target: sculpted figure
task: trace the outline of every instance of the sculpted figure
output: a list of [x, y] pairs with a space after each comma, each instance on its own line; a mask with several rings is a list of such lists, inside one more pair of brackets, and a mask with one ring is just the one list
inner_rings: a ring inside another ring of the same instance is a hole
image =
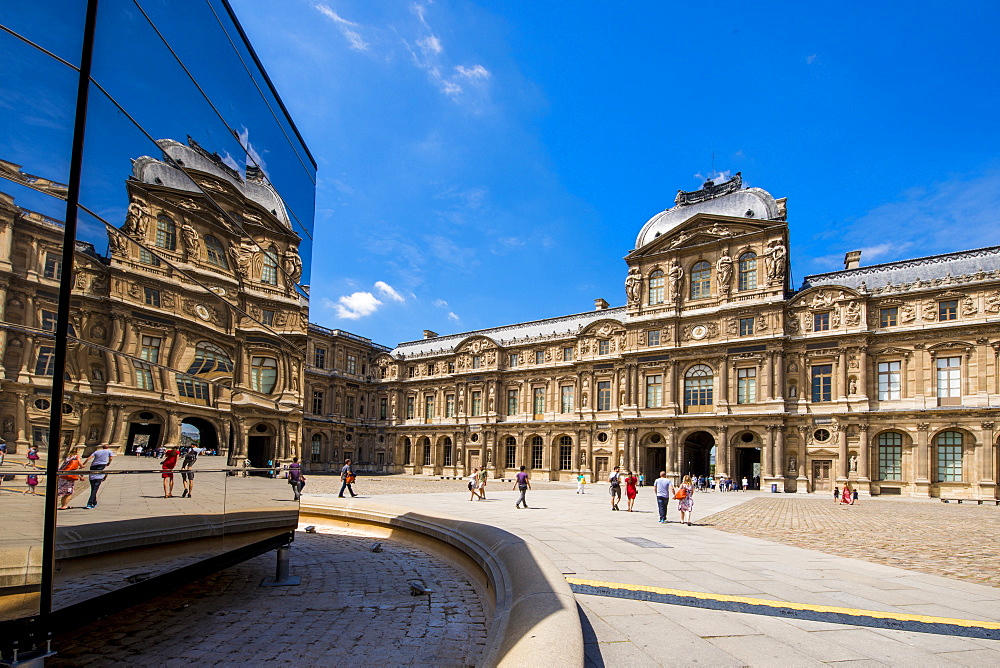
[[638, 268], [632, 267], [629, 271], [625, 281], [625, 287], [629, 306], [640, 303], [641, 299], [642, 285], [642, 280]]
[[126, 255], [128, 250], [128, 242], [126, 237], [116, 230], [108, 229], [109, 243], [109, 250], [112, 255]]
[[149, 220], [148, 212], [145, 209], [141, 200], [136, 199], [131, 201], [128, 207], [125, 223], [122, 228], [127, 234], [141, 238], [145, 238], [148, 230]]
[[728, 249], [723, 249], [722, 253], [717, 262], [718, 290], [723, 294], [728, 294], [730, 289], [730, 283], [733, 271], [733, 260], [728, 253]]
[[789, 459], [788, 472], [795, 472], [797, 469], [797, 461], [795, 455], [791, 455]]
[[784, 280], [786, 261], [786, 248], [782, 242], [779, 240], [771, 243], [766, 251], [767, 261], [767, 273], [769, 283], [779, 283]]
[[181, 236], [184, 247], [190, 257], [196, 254], [198, 249], [199, 241], [197, 230], [193, 227], [186, 218], [181, 230]]
[[245, 249], [237, 245], [232, 245], [229, 249], [229, 253], [234, 265], [237, 269], [238, 273], [245, 279], [249, 278], [251, 259], [250, 253]]
[[283, 266], [289, 281], [294, 284], [300, 279], [302, 272], [302, 264], [297, 247], [293, 246], [284, 252], [283, 261]]
[[679, 300], [681, 296], [681, 291], [684, 275], [684, 271], [677, 260], [675, 258], [668, 272], [668, 277], [670, 281], [671, 294], [675, 300]]

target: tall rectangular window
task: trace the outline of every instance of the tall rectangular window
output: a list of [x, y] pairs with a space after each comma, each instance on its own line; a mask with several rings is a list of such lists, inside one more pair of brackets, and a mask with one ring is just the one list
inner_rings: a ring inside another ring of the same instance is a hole
[[43, 310], [41, 312], [40, 324], [42, 331], [54, 332], [56, 328], [56, 324], [57, 314], [54, 312]]
[[889, 400], [897, 400], [901, 398], [901, 361], [890, 361], [888, 362], [879, 362], [877, 367], [878, 377], [878, 398], [880, 401]]
[[406, 419], [413, 419], [415, 414], [415, 398], [412, 396], [408, 396], [406, 406]]
[[543, 465], [543, 445], [539, 444], [531, 446], [531, 469], [541, 469]]
[[357, 359], [356, 355], [347, 354], [347, 367], [346, 371], [350, 374], [357, 374]]
[[404, 447], [404, 465], [411, 465], [412, 461], [412, 445], [406, 444]]
[[430, 376], [434, 375], [435, 369], [435, 365], [433, 364], [427, 364], [426, 367], [426, 376]]
[[898, 307], [888, 307], [879, 309], [879, 314], [880, 326], [884, 328], [887, 327], [895, 327], [898, 323]]
[[507, 416], [513, 416], [518, 414], [518, 407], [519, 391], [516, 389], [509, 389], [507, 392]]
[[647, 332], [647, 346], [656, 346], [660, 345], [660, 330], [651, 330]]
[[264, 326], [271, 327], [273, 326], [275, 317], [275, 310], [267, 310], [265, 309], [261, 311], [261, 322]]
[[60, 280], [62, 273], [62, 261], [60, 253], [46, 252], [45, 257], [43, 273], [44, 277], [49, 279]]
[[571, 470], [573, 467], [573, 449], [572, 445], [560, 445], [560, 470]]
[[152, 306], [157, 308], [160, 307], [161, 302], [159, 290], [147, 287], [144, 287], [144, 303], [147, 305]]
[[35, 375], [45, 375], [50, 376], [54, 374], [54, 348], [50, 346], [40, 346], [35, 369]]
[[424, 416], [425, 420], [430, 421], [434, 418], [434, 399], [433, 395], [425, 395], [424, 408]]
[[541, 419], [545, 411], [545, 388], [533, 388], [533, 411], [534, 419]]
[[740, 336], [749, 336], [754, 334], [754, 317], [739, 318], [739, 332]]
[[316, 415], [324, 415], [324, 391], [314, 390], [312, 398], [312, 413]]
[[663, 395], [662, 393], [663, 389], [662, 384], [663, 378], [662, 374], [646, 375], [646, 408], [657, 408], [662, 407]]
[[574, 355], [574, 347], [564, 347], [562, 351], [562, 357], [563, 361], [573, 361]]
[[610, 352], [610, 340], [603, 339], [598, 341], [598, 354], [603, 356], [604, 355], [608, 355]]
[[355, 396], [346, 396], [346, 417], [355, 417]]
[[828, 331], [830, 328], [830, 312], [814, 313], [814, 331]]
[[423, 466], [431, 466], [432, 450], [431, 445], [425, 444], [423, 447]]
[[382, 397], [379, 404], [379, 418], [383, 420], [388, 419], [388, 398]]
[[737, 404], [749, 404], [756, 403], [756, 368], [741, 368], [737, 370], [738, 389], [737, 390]]
[[276, 385], [277, 377], [277, 360], [269, 357], [251, 357], [251, 386], [253, 390], [260, 393], [269, 394], [273, 391]]
[[560, 412], [564, 414], [573, 412], [574, 408], [574, 386], [562, 386], [561, 389], [560, 408]]
[[314, 366], [319, 369], [325, 369], [325, 364], [326, 348], [314, 348]]
[[535, 351], [535, 364], [542, 364], [544, 361], [544, 351]]
[[936, 482], [959, 482], [963, 481], [962, 433], [953, 431], [941, 432], [936, 438], [937, 460]]
[[937, 388], [938, 404], [943, 405], [960, 405], [962, 395], [961, 386], [961, 357], [942, 357], [936, 359], [937, 379]]
[[447, 364], [448, 373], [451, 374], [455, 373], [455, 364], [453, 361], [449, 361]]
[[450, 444], [445, 444], [444, 447], [444, 457], [443, 466], [449, 467], [453, 465], [453, 446]]
[[446, 394], [446, 413], [445, 417], [455, 417], [455, 394]]
[[832, 401], [832, 365], [816, 365], [811, 368], [812, 376], [812, 402], [828, 402]]
[[477, 369], [481, 368], [482, 364], [482, 355], [472, 355], [472, 368]]
[[506, 444], [505, 459], [505, 467], [508, 469], [512, 469], [516, 468], [517, 454], [517, 445]]
[[611, 381], [598, 381], [597, 386], [597, 411], [607, 411], [612, 410], [611, 399]]
[[957, 319], [958, 304], [958, 300], [946, 300], [938, 302], [938, 317], [939, 321], [948, 321]]
[[482, 413], [482, 392], [478, 390], [471, 392], [471, 416], [480, 416]]
[[888, 432], [878, 435], [878, 455], [879, 459], [878, 470], [878, 480], [898, 481], [902, 479], [902, 435], [894, 432]]
[[508, 367], [511, 368], [517, 367], [519, 364], [519, 359], [520, 357], [518, 353], [511, 353], [508, 358]]

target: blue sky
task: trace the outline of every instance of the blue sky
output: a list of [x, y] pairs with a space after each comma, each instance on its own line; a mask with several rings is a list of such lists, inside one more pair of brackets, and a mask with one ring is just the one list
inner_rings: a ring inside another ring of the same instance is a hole
[[551, 2], [312, 0], [233, 0], [233, 7], [319, 165], [310, 319], [322, 325], [351, 331], [387, 345], [419, 338], [423, 329], [452, 333], [590, 310], [598, 296], [616, 306], [624, 303], [625, 256], [646, 219], [671, 205], [677, 189], [696, 190], [706, 177], [743, 172], [744, 182], [788, 199], [793, 279], [841, 267], [845, 251], [861, 249], [866, 264], [1000, 243], [995, 219], [1000, 207], [1000, 127], [995, 121], [998, 102], [997, 3], [798, 3]]

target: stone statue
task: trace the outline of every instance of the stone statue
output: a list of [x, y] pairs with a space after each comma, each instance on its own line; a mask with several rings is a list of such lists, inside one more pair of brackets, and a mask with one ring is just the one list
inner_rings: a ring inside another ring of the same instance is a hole
[[850, 396], [857, 394], [857, 380], [852, 377], [849, 381], [848, 387]]
[[302, 262], [297, 247], [292, 246], [284, 253], [283, 260], [283, 266], [289, 281], [293, 284], [297, 283], [302, 274]]
[[797, 469], [797, 461], [795, 455], [791, 455], [789, 458], [788, 471], [791, 472], [795, 472]]
[[122, 228], [125, 233], [143, 240], [148, 232], [149, 220], [149, 215], [143, 205], [141, 200], [136, 199], [131, 201], [128, 207], [125, 223]]
[[199, 240], [197, 231], [186, 218], [181, 230], [181, 236], [184, 247], [189, 256], [193, 256], [198, 252]]
[[129, 242], [125, 236], [116, 230], [110, 229], [108, 231], [109, 243], [109, 250], [112, 255], [127, 255]]
[[730, 290], [730, 283], [733, 271], [733, 260], [728, 253], [728, 249], [723, 249], [722, 255], [718, 259], [716, 264], [717, 272], [718, 289], [721, 294], [728, 294]]
[[629, 305], [635, 305], [641, 303], [642, 284], [642, 280], [638, 267], [631, 267], [625, 281], [625, 288]]
[[788, 396], [793, 399], [797, 397], [797, 386], [794, 384], [790, 384], [789, 387]]
[[251, 254], [243, 247], [236, 245], [232, 245], [229, 249], [229, 253], [238, 272], [244, 279], [249, 279], [251, 260]]
[[679, 300], [681, 297], [681, 291], [684, 275], [684, 271], [677, 260], [675, 259], [670, 267], [668, 271], [668, 275], [670, 282], [671, 294], [674, 300]]
[[770, 243], [765, 253], [767, 257], [767, 274], [769, 283], [780, 283], [784, 280], [786, 264], [786, 249], [784, 245], [779, 239]]
[[858, 459], [857, 455], [852, 455], [849, 460], [850, 468], [850, 472], [856, 472], [858, 464]]
[[13, 418], [9, 417], [5, 417], [3, 421], [3, 434], [12, 434], [15, 428], [15, 424]]

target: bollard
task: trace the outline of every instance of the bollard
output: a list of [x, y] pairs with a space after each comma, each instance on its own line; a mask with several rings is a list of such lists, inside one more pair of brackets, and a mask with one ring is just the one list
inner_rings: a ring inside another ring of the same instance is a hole
[[269, 587], [272, 586], [296, 586], [300, 584], [301, 576], [290, 576], [290, 545], [285, 545], [277, 548], [275, 577], [272, 579], [266, 578], [261, 582], [261, 586]]

